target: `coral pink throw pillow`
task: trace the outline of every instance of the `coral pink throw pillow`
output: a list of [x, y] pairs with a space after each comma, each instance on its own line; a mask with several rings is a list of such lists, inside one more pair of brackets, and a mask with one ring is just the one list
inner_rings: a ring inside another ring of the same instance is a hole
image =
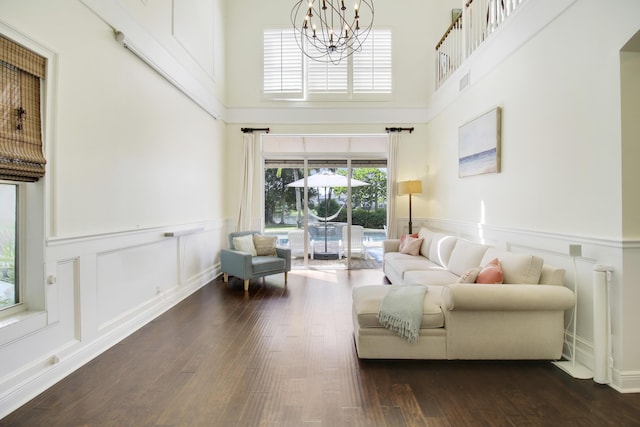
[[496, 258], [483, 267], [476, 279], [476, 283], [487, 284], [502, 284], [504, 278], [499, 259]]
[[408, 236], [401, 242], [399, 247], [400, 253], [412, 255], [418, 255], [424, 238], [416, 238]]
[[412, 234], [402, 234], [400, 237], [400, 244], [401, 244], [405, 241], [407, 237], [418, 238], [418, 233], [414, 233]]

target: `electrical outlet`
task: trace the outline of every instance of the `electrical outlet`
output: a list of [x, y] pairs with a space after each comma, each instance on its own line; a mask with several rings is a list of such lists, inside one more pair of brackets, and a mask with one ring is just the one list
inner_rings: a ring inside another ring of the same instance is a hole
[[569, 247], [569, 252], [570, 256], [575, 257], [580, 257], [582, 254], [582, 248], [580, 244], [570, 244]]

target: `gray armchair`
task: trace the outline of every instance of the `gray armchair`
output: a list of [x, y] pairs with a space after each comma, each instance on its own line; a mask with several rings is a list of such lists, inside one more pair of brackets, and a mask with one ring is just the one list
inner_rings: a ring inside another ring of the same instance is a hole
[[276, 248], [276, 252], [277, 256], [253, 256], [248, 253], [239, 251], [234, 248], [233, 238], [246, 235], [261, 234], [257, 231], [244, 231], [230, 233], [228, 237], [230, 249], [222, 249], [220, 257], [224, 283], [228, 282], [229, 275], [244, 279], [244, 290], [247, 291], [250, 279], [257, 278], [279, 273], [284, 273], [284, 280], [286, 285], [289, 271], [291, 270], [291, 250], [287, 248]]

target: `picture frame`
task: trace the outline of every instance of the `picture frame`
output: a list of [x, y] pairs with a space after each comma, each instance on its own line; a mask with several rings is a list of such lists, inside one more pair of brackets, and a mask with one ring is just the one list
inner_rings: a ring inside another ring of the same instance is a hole
[[458, 166], [460, 178], [477, 175], [495, 173], [500, 173], [501, 169], [501, 119], [502, 111], [501, 107], [497, 107], [466, 123], [459, 127]]

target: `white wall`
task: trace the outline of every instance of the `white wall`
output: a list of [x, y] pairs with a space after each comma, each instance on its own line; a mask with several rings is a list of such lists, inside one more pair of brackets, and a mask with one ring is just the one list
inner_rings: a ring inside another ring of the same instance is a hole
[[621, 68], [622, 138], [622, 167], [623, 171], [622, 180], [623, 202], [623, 233], [626, 238], [632, 238], [638, 240], [640, 236], [640, 196], [637, 190], [637, 184], [640, 180], [640, 170], [637, 166], [637, 160], [640, 156], [640, 146], [637, 142], [640, 137], [640, 123], [637, 119], [637, 113], [640, 109], [640, 31], [634, 37], [635, 43], [634, 50], [621, 52], [620, 56]]
[[621, 322], [621, 334], [625, 337], [630, 337], [622, 343], [621, 353], [625, 355], [625, 365], [633, 366], [634, 362], [640, 359], [640, 347], [632, 337], [636, 334], [634, 326], [638, 323], [636, 302], [640, 300], [640, 289], [637, 285], [640, 274], [640, 247], [637, 243], [640, 239], [640, 193], [637, 186], [640, 181], [640, 170], [637, 165], [640, 154], [640, 123], [638, 119], [640, 111], [640, 31], [638, 31], [630, 42], [625, 45], [620, 55], [622, 130], [622, 155], [621, 162], [622, 172], [621, 176], [623, 200], [622, 205], [622, 227], [623, 241], [628, 242], [623, 261], [623, 277], [628, 278], [621, 296], [621, 301], [624, 306]]
[[[163, 312], [214, 278], [218, 272], [218, 255], [224, 236], [223, 192], [226, 125], [114, 40], [113, 29], [79, 0], [47, 2], [3, 2], [0, 6], [0, 31], [50, 56], [46, 88], [45, 142], [48, 164], [40, 195], [45, 212], [44, 254], [36, 265], [44, 265], [44, 272], [37, 281], [35, 295], [44, 294], [46, 315], [5, 319], [0, 325], [0, 418]], [[171, 3], [149, 2], [148, 26], [138, 28], [139, 34], [160, 39], [172, 38]], [[224, 29], [219, 9], [214, 48], [220, 70], [208, 68], [214, 76], [204, 83], [212, 89], [207, 98], [224, 99]], [[165, 238], [167, 232], [190, 230], [189, 234]], [[143, 23], [146, 10], [140, 6], [136, 12]], [[56, 278], [55, 283], [45, 285], [45, 277]], [[29, 249], [26, 256], [33, 258], [38, 251]], [[185, 81], [194, 80], [194, 75], [183, 75]], [[28, 244], [42, 245], [36, 239]]]

